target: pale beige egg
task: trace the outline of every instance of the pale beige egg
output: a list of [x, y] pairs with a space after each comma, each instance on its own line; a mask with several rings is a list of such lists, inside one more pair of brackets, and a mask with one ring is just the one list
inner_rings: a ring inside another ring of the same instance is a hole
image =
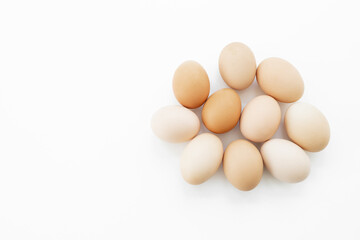
[[219, 69], [221, 76], [226, 83], [230, 87], [238, 90], [242, 90], [250, 86], [254, 80], [256, 72], [256, 62], [255, 57], [251, 50], [245, 44], [238, 42], [233, 42], [224, 47], [220, 55], [219, 60]]
[[182, 106], [167, 106], [160, 109], [154, 114], [151, 121], [151, 125], [152, 129], [156, 136], [165, 141], [170, 142], [183, 142], [188, 141], [195, 137], [198, 133], [200, 129], [200, 121], [196, 114], [190, 110]]
[[239, 120], [241, 112], [241, 102], [240, 98], [237, 93], [233, 90], [229, 88], [225, 88], [218, 91], [211, 95], [204, 105], [202, 111], [202, 120], [205, 126], [211, 131], [215, 133], [224, 133], [234, 128]]
[[210, 88], [210, 84], [208, 76], [204, 68], [198, 63], [194, 61], [186, 61], [179, 66], [176, 70], [173, 77], [173, 91], [175, 96], [179, 103], [188, 108], [197, 108], [201, 106], [206, 100], [209, 94]]
[[262, 177], [263, 171], [263, 161], [261, 155], [259, 151], [253, 144], [248, 141], [241, 139], [233, 141], [229, 144], [225, 151], [224, 156], [224, 160], [223, 164], [224, 172], [226, 177], [232, 185], [240, 190], [244, 191], [248, 191], [256, 187], [259, 183]]
[[257, 69], [256, 76], [259, 85], [264, 92], [279, 101], [288, 103], [296, 101], [302, 97], [304, 90], [304, 84], [301, 76], [297, 69], [291, 64], [287, 61], [280, 58], [273, 57], [263, 60], [259, 65]]
[[296, 103], [289, 107], [285, 114], [285, 128], [289, 138], [305, 150], [312, 152], [317, 152], [322, 150], [328, 145], [330, 138], [330, 127], [328, 122], [326, 118], [317, 108], [310, 104], [301, 102], [300, 103]]
[[242, 113], [240, 121], [240, 130], [244, 137], [254, 142], [263, 142], [269, 139], [274, 135], [278, 128], [280, 124], [281, 118], [281, 112], [280, 107], [277, 101], [271, 97], [266, 95], [262, 95], [252, 99], [245, 107]]
[[209, 179], [212, 175], [213, 176], [219, 167], [222, 161], [223, 153], [223, 146], [221, 141], [218, 137], [213, 134], [209, 133], [204, 133], [199, 135], [189, 142], [182, 154], [180, 163], [181, 173], [185, 181], [191, 184], [197, 185], [202, 183]]
[[310, 171], [310, 160], [306, 153], [299, 146], [292, 142], [287, 140], [281, 139], [271, 139], [263, 144], [261, 148], [261, 153], [265, 166], [270, 173], [276, 178], [281, 181], [292, 183], [303, 181], [308, 175]]

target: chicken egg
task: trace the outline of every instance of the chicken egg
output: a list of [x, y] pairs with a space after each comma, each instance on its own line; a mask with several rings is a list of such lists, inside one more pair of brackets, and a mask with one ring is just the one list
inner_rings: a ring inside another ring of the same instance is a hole
[[259, 85], [262, 90], [267, 94], [279, 101], [288, 103], [296, 101], [302, 97], [304, 90], [304, 84], [302, 78], [300, 74], [294, 66], [287, 61], [280, 58], [273, 57], [263, 60], [259, 65], [257, 69], [256, 76]]
[[175, 96], [179, 103], [186, 107], [191, 109], [200, 107], [206, 100], [209, 94], [210, 88], [210, 84], [208, 76], [206, 72], [202, 66], [198, 63], [194, 61], [186, 61], [179, 66], [176, 70], [173, 77], [173, 91]]
[[266, 95], [262, 95], [252, 99], [245, 107], [242, 113], [240, 121], [240, 130], [244, 137], [254, 142], [263, 142], [269, 139], [274, 135], [280, 124], [281, 118], [281, 112], [280, 107], [277, 101], [271, 97]]
[[154, 114], [151, 121], [151, 125], [152, 129], [156, 136], [165, 141], [170, 142], [183, 142], [188, 141], [195, 137], [198, 133], [200, 129], [200, 121], [196, 114], [190, 110], [184, 107], [175, 105], [173, 106], [167, 106], [160, 109]]
[[219, 60], [219, 69], [221, 76], [226, 83], [230, 87], [238, 90], [242, 90], [250, 86], [254, 80], [256, 72], [256, 62], [255, 57], [251, 50], [244, 44], [239, 42], [233, 42], [224, 47], [220, 55]]
[[233, 90], [229, 88], [225, 88], [218, 91], [211, 95], [204, 105], [202, 111], [202, 120], [205, 126], [211, 131], [215, 133], [224, 133], [234, 128], [239, 120], [241, 112], [241, 102], [240, 98], [237, 93]]
[[213, 134], [209, 133], [204, 133], [199, 135], [189, 142], [182, 154], [180, 164], [181, 173], [185, 181], [191, 184], [196, 185], [200, 184], [204, 182], [214, 175], [217, 170], [222, 162], [223, 152], [223, 146], [221, 141], [218, 137]]
[[271, 139], [263, 144], [260, 151], [266, 168], [274, 177], [281, 181], [292, 183], [303, 181], [308, 175], [310, 171], [310, 160], [306, 153], [299, 146], [292, 142], [284, 139]]
[[305, 150], [312, 152], [316, 152], [320, 151], [325, 148], [328, 144], [330, 139], [330, 127], [328, 122], [326, 118], [317, 108], [312, 105], [307, 103], [300, 102], [294, 104], [289, 107], [285, 114], [285, 128], [289, 138]]
[[223, 166], [225, 175], [231, 184], [240, 190], [244, 191], [248, 191], [256, 187], [260, 181], [262, 177], [263, 171], [263, 161], [261, 155], [259, 151], [253, 144], [246, 140], [241, 139], [233, 141], [229, 144], [225, 151], [224, 155], [224, 159]]

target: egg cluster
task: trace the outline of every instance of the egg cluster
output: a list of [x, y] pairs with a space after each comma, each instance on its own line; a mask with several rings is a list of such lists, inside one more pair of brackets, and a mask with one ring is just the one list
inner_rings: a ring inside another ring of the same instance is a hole
[[[261, 179], [264, 165], [275, 178], [281, 181], [293, 183], [300, 182], [308, 176], [310, 169], [310, 160], [305, 151], [315, 152], [320, 151], [327, 146], [330, 136], [330, 127], [324, 115], [315, 107], [307, 103], [300, 102], [292, 104], [286, 111], [284, 121], [286, 131], [291, 141], [283, 139], [271, 139], [279, 127], [281, 120], [281, 110], [278, 102], [293, 103], [302, 97], [304, 90], [304, 84], [300, 74], [295, 67], [285, 60], [278, 58], [267, 58], [256, 67], [255, 56], [247, 46], [237, 41], [226, 46], [222, 51], [219, 58], [219, 68], [221, 76], [230, 88], [225, 88], [215, 92], [209, 98], [210, 86], [208, 75], [202, 66], [194, 61], [187, 61], [180, 65], [174, 73], [173, 82], [173, 90], [176, 98], [182, 106], [167, 106], [160, 109], [153, 115], [151, 124], [154, 133], [163, 140], [170, 142], [181, 142], [190, 141], [182, 153], [180, 165], [182, 177], [190, 184], [201, 184], [215, 174], [222, 162], [225, 175], [231, 184], [240, 190], [247, 191], [257, 186]], [[236, 90], [242, 90], [248, 88], [254, 80], [255, 76], [260, 87], [266, 95], [257, 96], [248, 103], [241, 113], [241, 100]], [[228, 132], [236, 126], [240, 120], [240, 131], [246, 139], [239, 139], [230, 143], [224, 152], [222, 143], [217, 134]], [[200, 128], [200, 121], [196, 114], [190, 110], [204, 105], [201, 113], [202, 121], [207, 129], [214, 133], [205, 133], [198, 135]], [[251, 142], [262, 143], [260, 150]]]

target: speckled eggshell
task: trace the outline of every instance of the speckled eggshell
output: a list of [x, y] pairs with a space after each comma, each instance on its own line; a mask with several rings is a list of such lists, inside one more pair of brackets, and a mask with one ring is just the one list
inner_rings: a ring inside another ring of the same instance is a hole
[[248, 141], [241, 139], [233, 141], [229, 144], [225, 151], [224, 156], [224, 160], [223, 164], [224, 172], [226, 177], [232, 185], [240, 190], [244, 191], [248, 191], [256, 187], [259, 183], [262, 177], [263, 171], [263, 161], [261, 155], [259, 151], [253, 144]]
[[151, 122], [151, 126], [154, 133], [157, 136], [161, 139], [168, 142], [183, 142], [188, 141], [195, 137], [198, 133], [200, 129], [200, 121], [196, 114], [190, 110], [184, 107], [175, 105], [173, 106], [167, 106], [160, 109], [153, 115]]
[[173, 91], [175, 96], [179, 103], [186, 107], [191, 109], [200, 107], [206, 100], [209, 94], [210, 88], [210, 84], [208, 76], [206, 72], [202, 66], [198, 63], [194, 61], [186, 61], [179, 66], [176, 70], [173, 77]]
[[269, 139], [274, 135], [278, 128], [280, 124], [281, 118], [281, 112], [280, 107], [277, 101], [271, 97], [266, 95], [262, 95], [252, 99], [245, 107], [242, 113], [240, 121], [240, 130], [244, 137], [254, 142], [263, 142]]
[[212, 94], [206, 102], [203, 107], [202, 114], [202, 120], [205, 126], [211, 131], [215, 133], [224, 133], [234, 128], [239, 120], [241, 112], [241, 102], [240, 98], [237, 93], [233, 90], [229, 88], [224, 88]]
[[300, 102], [294, 104], [289, 107], [285, 114], [285, 128], [289, 138], [305, 150], [312, 152], [317, 152], [322, 150], [328, 145], [330, 138], [330, 127], [328, 122], [326, 118], [317, 108], [312, 105], [307, 103]]
[[308, 175], [310, 171], [310, 160], [306, 153], [299, 146], [292, 142], [284, 139], [271, 139], [263, 144], [261, 148], [261, 154], [264, 161], [265, 166], [270, 173], [276, 178], [281, 181], [292, 183], [303, 181]]
[[256, 72], [256, 62], [255, 57], [249, 47], [242, 43], [238, 42], [233, 42], [224, 47], [220, 55], [219, 60], [219, 69], [221, 76], [226, 83], [230, 87], [238, 90], [242, 90], [250, 86], [254, 80]]
[[297, 69], [291, 64], [287, 61], [280, 58], [273, 57], [263, 60], [259, 65], [257, 69], [256, 76], [259, 85], [262, 90], [267, 94], [279, 101], [288, 103], [297, 101], [302, 97], [304, 90], [304, 84], [301, 76]]
[[214, 175], [217, 170], [222, 162], [223, 152], [223, 146], [221, 141], [218, 137], [213, 134], [209, 133], [204, 133], [199, 135], [189, 142], [182, 154], [180, 164], [181, 173], [185, 181], [191, 184], [196, 185], [200, 184], [204, 182]]

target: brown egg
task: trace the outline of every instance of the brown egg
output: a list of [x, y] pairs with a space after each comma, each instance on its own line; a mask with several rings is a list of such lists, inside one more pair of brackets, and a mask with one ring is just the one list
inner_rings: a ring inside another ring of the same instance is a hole
[[232, 185], [241, 190], [246, 191], [250, 190], [256, 187], [260, 181], [262, 177], [263, 171], [263, 161], [261, 155], [259, 151], [253, 144], [248, 141], [240, 139], [229, 144], [225, 151], [224, 156], [223, 164], [224, 172], [226, 177]]
[[288, 103], [297, 101], [302, 97], [304, 90], [304, 84], [301, 76], [295, 67], [285, 60], [278, 58], [272, 58], [266, 59], [260, 63], [257, 69], [256, 77], [259, 85], [264, 92], [279, 101]]
[[202, 112], [202, 120], [205, 126], [211, 131], [215, 133], [224, 133], [234, 128], [239, 120], [241, 112], [241, 102], [240, 98], [237, 93], [233, 90], [229, 88], [225, 88], [218, 91], [211, 95], [204, 105]]
[[219, 70], [222, 77], [225, 82], [232, 88], [239, 90], [249, 87], [254, 80], [256, 72], [256, 62], [255, 57], [251, 50], [247, 46], [242, 43], [238, 42], [233, 42], [224, 47], [220, 55], [219, 60]]
[[290, 106], [286, 112], [284, 121], [286, 130], [288, 135], [291, 140], [307, 151], [313, 152], [317, 152], [322, 150], [328, 145], [330, 138], [330, 127], [328, 122], [326, 118], [317, 108], [312, 105], [307, 103], [300, 102], [294, 104]]
[[198, 63], [194, 61], [186, 61], [179, 66], [176, 70], [173, 77], [173, 91], [177, 100], [184, 106], [191, 109], [200, 107], [206, 100], [209, 94], [210, 88], [210, 84], [208, 76], [206, 72], [202, 66]]
[[269, 96], [265, 95], [261, 95], [252, 99], [245, 107], [243, 111], [242, 116], [240, 120], [240, 130], [244, 137], [252, 141], [257, 142], [263, 142], [269, 139], [274, 135], [278, 128], [281, 120], [281, 112], [280, 107], [277, 101], [273, 98]]

